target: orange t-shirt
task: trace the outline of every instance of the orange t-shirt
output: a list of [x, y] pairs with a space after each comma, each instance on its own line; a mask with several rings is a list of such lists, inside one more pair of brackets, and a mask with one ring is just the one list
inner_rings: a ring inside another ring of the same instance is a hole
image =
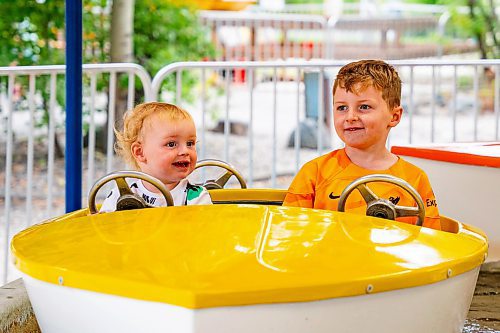
[[[388, 174], [403, 179], [415, 188], [422, 198], [425, 208], [425, 219], [423, 225], [434, 229], [441, 230], [438, 208], [436, 200], [427, 176], [423, 170], [400, 158], [393, 166], [386, 170], [369, 170], [358, 166], [351, 162], [343, 149], [339, 149], [307, 162], [296, 175], [289, 188], [283, 204], [285, 206], [292, 206], [332, 210], [337, 211], [340, 194], [350, 183], [360, 177], [372, 174]], [[379, 198], [384, 198], [399, 206], [416, 206], [416, 202], [408, 192], [396, 185], [388, 183], [376, 182], [367, 185]], [[358, 191], [352, 191], [346, 202], [345, 211], [362, 214], [366, 214], [366, 203]], [[396, 218], [400, 221], [415, 224], [418, 218], [414, 217]]]

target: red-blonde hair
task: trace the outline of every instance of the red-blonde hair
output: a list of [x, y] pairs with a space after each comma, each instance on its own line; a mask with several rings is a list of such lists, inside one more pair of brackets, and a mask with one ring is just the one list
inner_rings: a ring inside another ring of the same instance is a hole
[[119, 131], [115, 129], [115, 133], [117, 140], [115, 144], [115, 150], [118, 155], [122, 157], [127, 164], [138, 170], [139, 166], [136, 161], [131, 151], [131, 147], [134, 142], [140, 141], [143, 134], [144, 127], [148, 124], [150, 115], [157, 114], [167, 120], [171, 121], [188, 120], [193, 121], [191, 115], [185, 110], [175, 105], [161, 102], [146, 102], [138, 105], [124, 114], [123, 121], [123, 130]]
[[400, 107], [401, 99], [401, 80], [397, 72], [393, 66], [381, 60], [362, 60], [347, 64], [340, 69], [337, 75], [333, 86], [332, 93], [335, 94], [336, 89], [340, 87], [348, 92], [352, 92], [358, 94], [370, 86], [372, 86], [382, 92], [382, 97], [386, 102], [389, 108]]

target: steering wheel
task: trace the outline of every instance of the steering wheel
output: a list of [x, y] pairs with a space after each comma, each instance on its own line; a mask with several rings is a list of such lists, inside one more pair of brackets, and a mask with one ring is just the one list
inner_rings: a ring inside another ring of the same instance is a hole
[[[390, 175], [382, 174], [374, 174], [358, 178], [347, 186], [341, 194], [338, 205], [338, 211], [344, 212], [347, 199], [353, 190], [357, 188], [367, 205], [366, 215], [393, 220], [397, 217], [418, 216], [416, 226], [422, 226], [425, 216], [425, 209], [423, 201], [418, 192], [407, 182], [399, 178]], [[399, 206], [394, 204], [386, 199], [380, 198], [365, 185], [373, 182], [381, 182], [390, 183], [398, 186], [410, 194], [417, 203], [417, 207]]]
[[157, 188], [165, 198], [167, 206], [173, 206], [173, 200], [170, 192], [160, 180], [154, 177], [139, 171], [116, 171], [118, 172], [113, 172], [99, 179], [92, 187], [89, 193], [88, 204], [89, 210], [91, 214], [96, 214], [97, 212], [95, 200], [97, 193], [104, 185], [113, 180], [116, 182], [120, 195], [117, 201], [116, 208], [117, 211], [145, 208], [150, 208], [154, 207], [144, 201], [144, 199], [138, 195], [132, 192], [129, 186], [125, 180], [127, 178], [134, 178], [146, 181]]
[[233, 174], [237, 179], [242, 189], [247, 188], [246, 183], [240, 172], [233, 167], [229, 164], [223, 161], [215, 159], [206, 159], [198, 162], [195, 168], [195, 170], [199, 168], [210, 166], [219, 167], [228, 171], [217, 179], [211, 179], [207, 180], [202, 184], [207, 190], [214, 189], [222, 189], [228, 181]]

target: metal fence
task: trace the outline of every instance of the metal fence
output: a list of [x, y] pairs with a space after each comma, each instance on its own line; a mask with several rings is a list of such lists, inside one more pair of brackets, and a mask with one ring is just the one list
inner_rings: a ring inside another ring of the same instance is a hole
[[[0, 207], [3, 217], [1, 224], [1, 248], [2, 276], [5, 283], [7, 279], [8, 269], [7, 253], [9, 241], [14, 232], [47, 218], [63, 213], [64, 187], [64, 160], [61, 156], [65, 142], [64, 113], [61, 106], [64, 98], [64, 85], [65, 65], [18, 67], [0, 67], [0, 106], [1, 124], [0, 141], [2, 148], [0, 152], [1, 187]], [[85, 192], [95, 180], [96, 158], [96, 126], [108, 124], [107, 137], [99, 144], [104, 144], [105, 164], [104, 168], [109, 172], [113, 167], [113, 112], [107, 112], [115, 109], [117, 85], [120, 79], [126, 86], [127, 96], [126, 107], [131, 108], [134, 103], [136, 85], [143, 88], [142, 96], [146, 99], [151, 99], [151, 77], [142, 67], [135, 64], [90, 64], [84, 66], [83, 108], [86, 131], [86, 161], [87, 185]]]
[[[83, 197], [85, 201], [89, 187], [99, 177], [110, 171], [126, 167], [113, 155], [113, 142], [114, 110], [119, 103], [115, 92], [118, 85], [126, 88], [126, 110], [141, 101], [159, 100], [177, 103], [192, 113], [198, 128], [199, 146], [199, 159], [216, 158], [229, 162], [242, 172], [251, 187], [287, 187], [292, 177], [304, 162], [329, 150], [340, 147], [341, 143], [333, 130], [331, 115], [331, 84], [338, 70], [346, 61], [317, 61], [232, 62], [186, 62], [167, 65], [152, 78], [142, 67], [132, 64], [84, 65], [84, 122], [86, 137], [83, 149], [84, 167]], [[1, 222], [2, 275], [5, 283], [14, 272], [7, 263], [8, 244], [12, 235], [31, 224], [62, 214], [64, 207], [64, 159], [57, 156], [58, 145], [64, 146], [64, 115], [58, 95], [63, 89], [64, 66], [45, 66], [41, 67], [0, 67], [0, 105], [2, 118], [0, 140], [0, 207], [3, 217]], [[403, 120], [391, 133], [389, 144], [419, 144], [470, 141], [499, 141], [500, 60], [450, 61], [402, 61], [392, 61], [403, 79]], [[107, 129], [107, 135], [101, 135], [103, 128]]]
[[[331, 62], [298, 62], [226, 62], [174, 63], [160, 70], [153, 80], [153, 97], [159, 100], [173, 100], [201, 114], [200, 122], [202, 139], [201, 155], [206, 156], [210, 145], [202, 138], [207, 132], [207, 116], [215, 111], [209, 108], [209, 91], [212, 86], [223, 87], [224, 93], [220, 96], [219, 117], [223, 122], [222, 130], [224, 137], [223, 151], [211, 153], [244, 169], [248, 168], [247, 178], [252, 182], [255, 161], [254, 142], [259, 139], [254, 135], [256, 129], [264, 127], [268, 129], [269, 139], [270, 172], [271, 186], [276, 186], [275, 179], [280, 167], [277, 160], [288, 159], [290, 155], [277, 156], [277, 147], [288, 141], [291, 131], [309, 118], [317, 121], [316, 128], [326, 127], [327, 133], [333, 133], [329, 119], [331, 108], [329, 99], [332, 80], [339, 68], [347, 62]], [[391, 142], [400, 143], [452, 142], [460, 141], [498, 140], [498, 125], [499, 113], [498, 106], [499, 92], [497, 76], [500, 60], [481, 61], [391, 61], [399, 70], [403, 80], [403, 105], [405, 109], [404, 121], [391, 137]], [[231, 123], [242, 123], [246, 126], [248, 143], [248, 155], [245, 161], [233, 160], [230, 151]], [[182, 80], [189, 74], [197, 76], [200, 83], [197, 103], [187, 103], [182, 97]], [[321, 154], [325, 148], [339, 143], [334, 133], [330, 136], [316, 135], [317, 154]], [[176, 94], [163, 96], [160, 90], [161, 82], [170, 76], [175, 77], [177, 84]], [[299, 157], [293, 163], [285, 162], [296, 167], [288, 172], [295, 172], [302, 162]], [[297, 142], [301, 142], [301, 131], [293, 131]], [[301, 152], [300, 146], [294, 145], [295, 157]], [[264, 109], [267, 117], [255, 118]], [[311, 111], [311, 98], [317, 108]], [[207, 78], [217, 76], [215, 83]]]

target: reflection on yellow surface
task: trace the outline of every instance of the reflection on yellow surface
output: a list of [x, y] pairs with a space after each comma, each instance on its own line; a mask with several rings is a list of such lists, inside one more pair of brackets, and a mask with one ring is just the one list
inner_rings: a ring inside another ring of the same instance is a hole
[[276, 209], [270, 213], [262, 226], [261, 236], [258, 242], [257, 255], [257, 261], [268, 268], [281, 272], [296, 272], [305, 268], [304, 265], [311, 267], [316, 267], [318, 263], [311, 262], [318, 257], [313, 253], [326, 250], [317, 244], [324, 244], [325, 235], [335, 221], [331, 220], [331, 212], [325, 211], [317, 211], [314, 216], [306, 214], [290, 215], [290, 210], [286, 209]]
[[378, 251], [387, 253], [392, 255], [400, 259], [400, 266], [411, 269], [417, 269], [425, 265], [432, 265], [439, 264], [443, 259], [440, 252], [428, 246], [421, 244], [408, 244], [405, 249], [405, 251], [402, 251], [396, 247], [379, 247]]
[[391, 244], [403, 242], [412, 236], [411, 232], [402, 228], [394, 230], [395, 229], [390, 229], [384, 228], [386, 229], [374, 229], [370, 230], [371, 235], [370, 238], [373, 243], [378, 244]]

